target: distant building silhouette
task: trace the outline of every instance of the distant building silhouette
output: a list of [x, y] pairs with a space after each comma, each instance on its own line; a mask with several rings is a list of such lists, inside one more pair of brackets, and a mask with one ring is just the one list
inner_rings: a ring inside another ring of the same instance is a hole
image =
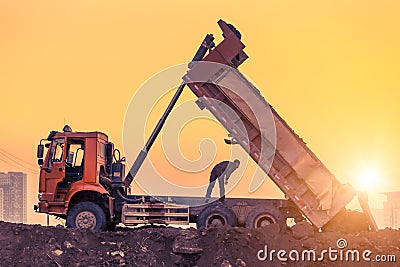
[[20, 172], [10, 172], [6, 173], [0, 172], [0, 220], [12, 222], [21, 222], [26, 223], [27, 219], [27, 174]]
[[386, 226], [391, 228], [396, 229], [400, 228], [400, 192], [384, 192], [386, 193], [382, 193], [387, 196], [387, 200], [383, 204], [384, 222]]
[[3, 210], [4, 210], [3, 205], [3, 201], [4, 203], [3, 197], [4, 193], [3, 192], [3, 188], [0, 188], [0, 221], [4, 221]]

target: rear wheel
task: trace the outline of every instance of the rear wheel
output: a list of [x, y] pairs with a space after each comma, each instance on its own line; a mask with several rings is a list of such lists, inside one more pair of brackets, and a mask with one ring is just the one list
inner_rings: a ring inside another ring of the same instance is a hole
[[282, 220], [281, 219], [281, 215], [279, 211], [275, 209], [272, 209], [261, 207], [254, 209], [250, 211], [246, 220], [246, 228], [261, 228], [259, 227], [267, 226], [273, 224], [277, 224], [280, 226]]
[[102, 208], [98, 204], [91, 202], [80, 202], [72, 207], [69, 211], [67, 215], [67, 227], [70, 228], [86, 229], [97, 230], [104, 230], [106, 226], [106, 216]]
[[198, 216], [196, 224], [197, 228], [206, 227], [206, 228], [213, 227], [219, 227], [228, 225], [231, 226], [236, 226], [237, 222], [236, 216], [235, 215], [233, 211], [226, 207], [222, 205], [211, 205], [202, 210]]

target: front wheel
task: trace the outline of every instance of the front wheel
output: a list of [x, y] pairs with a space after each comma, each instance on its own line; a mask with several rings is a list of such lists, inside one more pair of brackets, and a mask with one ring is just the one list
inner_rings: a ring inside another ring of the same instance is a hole
[[67, 215], [67, 221], [66, 223], [68, 228], [86, 229], [97, 230], [104, 230], [106, 227], [106, 216], [102, 208], [98, 204], [91, 202], [80, 202], [72, 207], [69, 211]]

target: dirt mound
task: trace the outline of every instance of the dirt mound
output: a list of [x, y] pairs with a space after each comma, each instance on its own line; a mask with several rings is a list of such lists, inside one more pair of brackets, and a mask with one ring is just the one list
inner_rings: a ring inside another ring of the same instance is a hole
[[331, 220], [323, 228], [323, 232], [335, 232], [350, 233], [354, 233], [364, 231], [368, 231], [369, 229], [368, 221], [365, 214], [357, 211], [351, 210], [342, 210]]
[[[393, 255], [400, 260], [400, 231], [389, 229], [373, 232], [362, 232], [355, 234], [348, 234], [336, 232], [319, 233], [314, 231], [305, 224], [300, 224], [292, 230], [282, 233], [273, 225], [257, 229], [233, 228], [228, 227], [205, 229], [184, 229], [169, 227], [146, 227], [134, 229], [121, 228], [116, 232], [100, 232], [85, 230], [68, 229], [61, 227], [44, 227], [36, 225], [25, 225], [0, 222], [0, 257], [2, 261], [1, 266], [222, 266], [226, 267], [245, 266], [382, 266], [375, 261], [350, 261], [340, 260], [340, 251], [344, 255], [350, 250], [371, 250], [370, 259], [375, 259], [375, 255]], [[328, 251], [329, 247], [336, 250], [338, 259], [333, 260], [328, 257], [328, 253], [318, 261], [323, 249]], [[281, 257], [287, 260], [278, 260], [278, 250], [283, 250], [287, 253]], [[317, 259], [308, 258], [311, 250], [315, 251]], [[300, 259], [303, 251], [307, 251], [305, 260]], [[296, 252], [291, 251], [298, 251], [300, 260], [296, 261]], [[383, 266], [396, 266], [391, 262]]]

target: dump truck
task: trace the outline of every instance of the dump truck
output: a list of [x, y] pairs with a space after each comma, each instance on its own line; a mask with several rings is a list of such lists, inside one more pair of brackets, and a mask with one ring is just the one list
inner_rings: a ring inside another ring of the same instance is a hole
[[[39, 142], [37, 154], [40, 170], [38, 204], [34, 207], [37, 212], [54, 215], [66, 219], [66, 227], [102, 230], [112, 230], [119, 223], [129, 226], [152, 223], [171, 224], [183, 224], [196, 223], [197, 227], [208, 227], [214, 225], [226, 225], [256, 228], [270, 224], [277, 224], [284, 228], [289, 217], [296, 221], [307, 220], [319, 229], [326, 225], [358, 194], [350, 184], [341, 184], [264, 98], [258, 89], [237, 69], [248, 57], [244, 50], [241, 33], [232, 25], [220, 19], [218, 24], [222, 31], [223, 40], [216, 46], [213, 34], [207, 34], [200, 46], [183, 77], [182, 83], [178, 88], [161, 118], [127, 174], [125, 176], [125, 159], [109, 140], [106, 134], [99, 132], [74, 132], [67, 124], [62, 132], [51, 131], [48, 137]], [[163, 196], [133, 195], [128, 193], [133, 180], [139, 171], [160, 131], [186, 86], [198, 97], [196, 102], [199, 108], [210, 111], [227, 131], [228, 137], [226, 143], [232, 145], [240, 145], [264, 172], [284, 193], [285, 199], [256, 198], [226, 198], [222, 201], [204, 202], [204, 198], [189, 196]], [[376, 227], [365, 200], [360, 199], [371, 230]], [[198, 205], [188, 205], [189, 201]]]

